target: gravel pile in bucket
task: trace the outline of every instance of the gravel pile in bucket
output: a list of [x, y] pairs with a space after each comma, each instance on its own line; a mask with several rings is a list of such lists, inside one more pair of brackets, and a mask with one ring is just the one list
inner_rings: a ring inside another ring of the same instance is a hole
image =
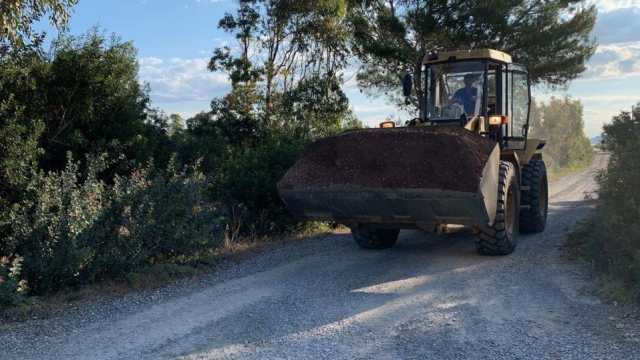
[[339, 135], [318, 140], [309, 146], [298, 161], [285, 175], [278, 185], [280, 189], [302, 189], [340, 187], [348, 186], [372, 188], [403, 188], [408, 189], [433, 188], [457, 191], [474, 192], [478, 190], [479, 181], [488, 158], [496, 145], [493, 141], [461, 128], [443, 128], [413, 127], [412, 128], [370, 129], [351, 131]]

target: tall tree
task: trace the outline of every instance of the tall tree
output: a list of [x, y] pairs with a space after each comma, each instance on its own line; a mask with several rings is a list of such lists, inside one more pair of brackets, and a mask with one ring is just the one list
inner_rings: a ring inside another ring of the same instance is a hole
[[358, 122], [352, 123], [353, 117], [346, 94], [342, 91], [339, 78], [318, 75], [301, 81], [296, 87], [284, 94], [281, 103], [283, 113], [287, 115], [285, 125], [291, 125], [302, 132], [301, 136], [308, 138], [324, 137], [335, 133], [346, 127], [354, 127]]
[[562, 85], [578, 76], [585, 68], [585, 63], [595, 51], [595, 44], [590, 35], [596, 21], [596, 7], [579, 0], [494, 0], [480, 1], [458, 0], [350, 0], [350, 20], [353, 31], [353, 49], [362, 64], [358, 77], [361, 88], [377, 94], [384, 92], [394, 95], [398, 93], [401, 74], [408, 72], [413, 74], [416, 80], [415, 90], [417, 97], [421, 96], [421, 66], [423, 57], [430, 52], [455, 49], [491, 48], [505, 51], [513, 55], [516, 62], [522, 63], [529, 68], [533, 82]]
[[222, 98], [214, 99], [211, 104], [211, 116], [198, 123], [198, 126], [208, 126], [206, 122], [215, 121], [229, 143], [236, 144], [242, 143], [246, 139], [252, 139], [257, 135], [262, 124], [256, 115], [256, 108], [259, 102], [260, 94], [258, 88], [258, 83], [263, 75], [263, 68], [252, 61], [253, 53], [260, 45], [259, 31], [260, 21], [260, 14], [256, 8], [259, 0], [241, 0], [235, 14], [228, 13], [219, 21], [218, 28], [235, 35], [239, 46], [236, 50], [228, 46], [216, 48], [208, 66], [210, 71], [223, 71], [228, 74], [233, 90]]
[[593, 157], [593, 151], [589, 140], [584, 132], [583, 106], [580, 101], [566, 97], [564, 98], [551, 98], [549, 102], [535, 105], [532, 114], [531, 136], [546, 139], [545, 155], [549, 158], [551, 167], [569, 167], [589, 164]]
[[[114, 37], [110, 39], [95, 31], [81, 37], [62, 36], [53, 43], [51, 51], [45, 51], [37, 44], [13, 48], [8, 55], [0, 60], [0, 104], [9, 104], [13, 102], [21, 106], [20, 112], [25, 124], [34, 119], [42, 121], [44, 127], [38, 143], [45, 151], [41, 164], [46, 169], [62, 169], [65, 165], [67, 152], [72, 152], [75, 158], [82, 160], [87, 153], [109, 152], [116, 158], [123, 154], [129, 159], [144, 159], [152, 155], [148, 145], [150, 140], [146, 133], [151, 124], [148, 123], [148, 89], [137, 80], [138, 68], [135, 49], [131, 43], [122, 41]], [[0, 126], [6, 120], [0, 115]]]
[[262, 113], [261, 120], [266, 127], [282, 125], [282, 119], [274, 118], [274, 103], [282, 99], [281, 94], [288, 92], [308, 78], [333, 77], [345, 66], [347, 50], [346, 0], [295, 1], [291, 0], [239, 0], [239, 7], [234, 14], [226, 14], [220, 21], [217, 27], [235, 35], [239, 45], [234, 49], [228, 47], [216, 48], [208, 68], [213, 71], [223, 70], [228, 72], [235, 92], [241, 90], [258, 96]]
[[612, 119], [611, 123], [604, 125], [604, 140], [606, 148], [612, 152], [623, 153], [625, 148], [629, 149], [634, 147], [637, 151], [640, 147], [635, 144], [640, 144], [640, 102], [634, 107], [632, 108], [632, 112], [623, 111]]
[[185, 122], [181, 115], [177, 114], [172, 114], [169, 116], [168, 133], [171, 136], [176, 136], [180, 134], [184, 129], [184, 124]]

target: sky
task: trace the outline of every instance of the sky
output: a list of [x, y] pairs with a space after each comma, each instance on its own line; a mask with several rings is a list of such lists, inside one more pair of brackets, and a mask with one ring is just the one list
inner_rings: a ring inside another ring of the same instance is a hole
[[[178, 113], [186, 117], [208, 109], [212, 99], [223, 95], [229, 90], [229, 82], [224, 74], [210, 72], [205, 68], [215, 47], [233, 44], [233, 38], [215, 27], [225, 12], [233, 12], [237, 3], [232, 0], [79, 0], [78, 5], [73, 9], [69, 29], [70, 34], [80, 35], [97, 26], [107, 33], [117, 33], [124, 41], [131, 41], [138, 50], [140, 69], [139, 78], [150, 85], [153, 105], [169, 114]], [[599, 10], [598, 20], [593, 34], [599, 43], [597, 51], [588, 64], [586, 72], [563, 89], [552, 90], [540, 88], [534, 90], [534, 96], [537, 100], [546, 101], [553, 96], [569, 96], [581, 100], [584, 106], [585, 132], [591, 137], [600, 134], [603, 123], [610, 121], [612, 116], [640, 101], [640, 0], [594, 0]], [[387, 118], [402, 119], [407, 116], [400, 113], [382, 97], [371, 98], [362, 94], [352, 79], [347, 78], [345, 89], [356, 115], [366, 124], [373, 126]]]

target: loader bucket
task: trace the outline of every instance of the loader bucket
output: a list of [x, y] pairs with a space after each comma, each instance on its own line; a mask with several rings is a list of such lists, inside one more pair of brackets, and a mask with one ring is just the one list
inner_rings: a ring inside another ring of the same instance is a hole
[[493, 224], [496, 211], [500, 149], [496, 143], [479, 135], [461, 128], [414, 127], [410, 128], [356, 130], [319, 140], [308, 147], [298, 161], [285, 175], [278, 185], [280, 196], [291, 213], [299, 217], [312, 220], [333, 221], [350, 226], [357, 224], [367, 224], [393, 228], [418, 228], [432, 230], [438, 225], [448, 224], [475, 225]]

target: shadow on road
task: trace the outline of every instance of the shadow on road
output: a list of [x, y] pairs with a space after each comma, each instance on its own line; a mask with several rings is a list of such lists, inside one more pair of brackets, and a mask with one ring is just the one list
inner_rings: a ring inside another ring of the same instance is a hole
[[[367, 251], [358, 249], [348, 233], [315, 240], [320, 249], [317, 254], [295, 260], [288, 265], [291, 269], [272, 278], [265, 274], [269, 281], [264, 286], [277, 286], [280, 290], [277, 295], [237, 311], [195, 330], [183, 338], [177, 339], [162, 347], [172, 356], [204, 354], [215, 355], [246, 343], [257, 344], [268, 344], [295, 339], [299, 341], [321, 341], [347, 328], [360, 331], [362, 327], [372, 328], [380, 324], [390, 323], [408, 314], [422, 313], [424, 321], [433, 323], [428, 327], [430, 332], [439, 332], [440, 339], [460, 327], [481, 332], [485, 330], [482, 309], [477, 306], [477, 302], [501, 303], [507, 307], [517, 308], [521, 306], [515, 297], [500, 298], [498, 294], [492, 299], [492, 290], [498, 285], [493, 282], [493, 276], [507, 268], [516, 274], [528, 266], [526, 257], [533, 253], [558, 251], [556, 247], [541, 243], [558, 241], [556, 232], [566, 227], [567, 219], [574, 219], [576, 214], [587, 209], [593, 200], [555, 202], [551, 204], [548, 231], [542, 234], [521, 236], [519, 247], [514, 255], [505, 257], [487, 257], [476, 254], [472, 233], [466, 230], [455, 234], [437, 235], [416, 231], [403, 231], [396, 247], [383, 251]], [[201, 345], [181, 352], [173, 352], [184, 341]], [[529, 286], [547, 287], [545, 278], [531, 278]], [[427, 353], [437, 350], [438, 342], [423, 344], [429, 348], [413, 349]], [[523, 284], [507, 279], [507, 283], [517, 289]], [[457, 344], [449, 342], [449, 350], [455, 353]], [[442, 326], [433, 322], [444, 321]], [[492, 274], [484, 277], [477, 274]]]

